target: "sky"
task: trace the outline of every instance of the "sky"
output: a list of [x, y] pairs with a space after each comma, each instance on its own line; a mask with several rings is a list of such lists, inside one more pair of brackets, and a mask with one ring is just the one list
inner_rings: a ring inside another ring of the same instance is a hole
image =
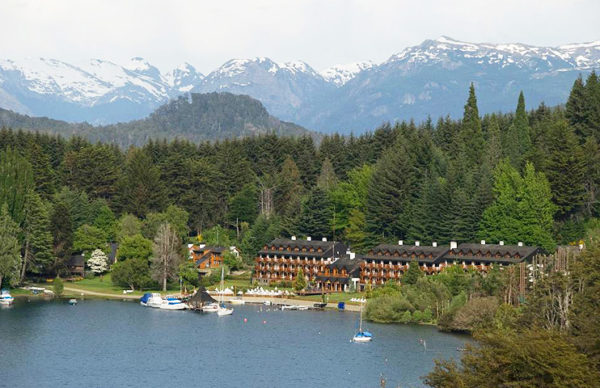
[[600, 40], [600, 25], [596, 22], [600, 11], [600, 0], [411, 0], [382, 1], [372, 0], [216, 0], [211, 1], [103, 0], [0, 0], [0, 58], [47, 57], [75, 63], [97, 58], [124, 64], [132, 57], [141, 56], [163, 71], [167, 71], [186, 61], [206, 74], [233, 58], [268, 57], [278, 62], [303, 60], [318, 71], [334, 65], [369, 60], [379, 63], [405, 48], [444, 35], [462, 41], [501, 43], [516, 42], [547, 46]]

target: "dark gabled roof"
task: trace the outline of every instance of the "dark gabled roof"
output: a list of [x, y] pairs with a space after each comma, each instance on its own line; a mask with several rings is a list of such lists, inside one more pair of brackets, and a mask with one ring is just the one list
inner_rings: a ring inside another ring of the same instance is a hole
[[492, 254], [501, 253], [499, 254], [504, 254], [508, 253], [512, 256], [518, 253], [520, 257], [525, 257], [537, 252], [539, 247], [511, 245], [489, 244], [465, 243], [460, 243], [457, 248], [452, 250], [456, 252], [462, 251], [464, 253], [468, 252], [469, 250], [475, 253], [479, 251], [483, 253], [489, 252]]
[[[259, 254], [273, 254], [282, 255], [305, 256], [318, 258], [321, 257], [326, 257], [339, 256], [346, 253], [346, 245], [340, 242], [328, 241], [323, 241], [319, 240], [315, 241], [286, 239], [282, 238], [277, 238], [265, 245], [266, 249], [259, 251]], [[297, 252], [292, 250], [296, 248], [300, 249], [305, 248], [311, 248], [316, 249], [321, 248], [324, 252]], [[282, 251], [276, 250], [271, 250], [271, 246], [287, 248]], [[287, 250], [288, 246], [290, 250]]]
[[[411, 261], [411, 255], [415, 254], [417, 257], [422, 254], [425, 255], [425, 259], [418, 259], [421, 261], [434, 262], [438, 260], [448, 252], [450, 246], [436, 246], [438, 247], [428, 246], [402, 245], [381, 244], [371, 250], [368, 254], [363, 257], [366, 259], [381, 259], [393, 261]], [[385, 256], [385, 252], [389, 252], [391, 256]], [[404, 253], [409, 257], [401, 257]], [[427, 256], [432, 255], [431, 259]], [[396, 254], [399, 256], [392, 256]]]
[[350, 255], [347, 254], [327, 266], [331, 269], [336, 268], [340, 270], [345, 268], [350, 277], [356, 272], [360, 271], [360, 265], [363, 260], [363, 255], [356, 255], [354, 259], [350, 259]]
[[81, 266], [81, 267], [85, 266], [85, 259], [83, 255], [84, 254], [78, 253], [72, 255], [67, 262], [66, 265], [72, 267], [77, 266], [77, 267]]
[[226, 250], [227, 248], [220, 246], [206, 246], [202, 248], [196, 247], [193, 248], [193, 251], [197, 253], [208, 252], [213, 252], [219, 254]]
[[349, 284], [351, 278], [347, 277], [341, 277], [323, 276], [320, 275], [315, 278], [318, 280], [324, 282], [330, 281], [331, 282], [337, 282], [341, 284]]
[[[493, 262], [518, 263], [529, 259], [540, 251], [539, 247], [527, 246], [490, 244], [462, 243], [455, 249], [450, 250], [445, 256], [444, 259], [451, 260], [468, 260]], [[476, 256], [479, 251], [483, 255], [489, 253], [492, 257], [478, 257]], [[501, 257], [496, 259], [495, 257], [498, 253]], [[509, 254], [510, 258], [505, 258], [505, 254]], [[513, 257], [518, 254], [519, 258]], [[462, 252], [462, 256], [458, 255]]]
[[[529, 259], [539, 252], [539, 247], [511, 245], [466, 243], [458, 244], [456, 249], [451, 249], [447, 246], [425, 246], [379, 244], [368, 253], [363, 259], [371, 259], [393, 261], [416, 261], [435, 264], [445, 261], [452, 261], [456, 260], [465, 261], [470, 261], [506, 263], [518, 263]], [[425, 255], [423, 259], [417, 257], [421, 254]], [[412, 259], [411, 254], [415, 254], [417, 258]], [[386, 256], [384, 252], [389, 252], [391, 256]], [[500, 254], [501, 258], [495, 258], [496, 254]], [[476, 256], [479, 251], [483, 257]], [[505, 254], [509, 254], [510, 258], [505, 258]], [[491, 257], [484, 257], [488, 252]], [[401, 257], [405, 253], [407, 257]], [[433, 255], [430, 260], [429, 254]], [[513, 257], [518, 254], [519, 258]], [[393, 256], [397, 254], [400, 256]]]

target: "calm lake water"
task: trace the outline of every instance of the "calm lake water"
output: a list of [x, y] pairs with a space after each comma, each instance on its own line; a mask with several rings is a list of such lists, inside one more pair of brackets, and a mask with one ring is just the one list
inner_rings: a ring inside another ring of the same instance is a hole
[[[22, 299], [9, 308], [0, 308], [0, 387], [317, 387], [379, 387], [380, 375], [386, 376], [387, 387], [422, 387], [421, 377], [431, 369], [435, 358], [459, 357], [456, 347], [462, 346], [470, 338], [441, 333], [432, 327], [423, 326], [366, 324], [376, 338], [367, 344], [350, 343], [359, 316], [355, 313], [331, 311], [267, 311], [266, 306], [251, 305], [235, 306], [234, 315], [226, 317], [186, 311], [167, 311], [143, 307], [134, 302], [80, 300], [78, 306], [69, 306], [66, 300], [50, 301], [29, 301]], [[426, 341], [427, 350], [418, 342], [419, 337]]]

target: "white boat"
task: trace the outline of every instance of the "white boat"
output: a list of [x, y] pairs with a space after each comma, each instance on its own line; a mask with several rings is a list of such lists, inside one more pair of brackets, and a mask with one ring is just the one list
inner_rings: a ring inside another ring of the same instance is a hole
[[[217, 315], [219, 316], [223, 316], [230, 315], [232, 314], [234, 310], [232, 309], [226, 308], [223, 298], [224, 298], [224, 293], [225, 292], [221, 291], [220, 296], [220, 301], [218, 306]], [[222, 267], [221, 280], [221, 290], [224, 290], [224, 267]]]
[[70, 299], [68, 303], [71, 305], [76, 305], [77, 303], [77, 299], [73, 299], [75, 298], [71, 299]]
[[145, 294], [140, 300], [140, 304], [144, 306], [158, 308], [162, 305], [163, 301], [163, 299], [160, 293], [153, 293], [149, 294]]
[[216, 303], [210, 303], [206, 305], [205, 304], [202, 308], [202, 311], [207, 313], [216, 312], [218, 311], [219, 307], [220, 306]]
[[238, 298], [232, 298], [230, 301], [231, 304], [234, 305], [244, 305], [245, 303], [245, 301], [240, 297]]
[[359, 328], [358, 332], [354, 335], [353, 340], [355, 342], [368, 342], [372, 341], [373, 335], [369, 331], [365, 330], [363, 330], [362, 325], [362, 317], [363, 305], [361, 301], [360, 317], [359, 324]]
[[0, 304], [3, 305], [9, 305], [13, 303], [14, 301], [14, 299], [10, 294], [8, 290], [2, 290], [0, 293]]
[[166, 298], [162, 300], [162, 302], [159, 307], [160, 309], [169, 310], [183, 310], [188, 308], [187, 304], [183, 303], [182, 301], [177, 298], [173, 296], [167, 296]]

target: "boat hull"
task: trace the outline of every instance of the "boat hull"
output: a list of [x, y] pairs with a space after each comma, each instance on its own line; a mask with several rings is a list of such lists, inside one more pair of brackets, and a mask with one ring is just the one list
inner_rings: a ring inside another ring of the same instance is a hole
[[219, 308], [217, 312], [218, 317], [219, 316], [223, 316], [232, 315], [233, 311], [233, 309], [221, 308]]

